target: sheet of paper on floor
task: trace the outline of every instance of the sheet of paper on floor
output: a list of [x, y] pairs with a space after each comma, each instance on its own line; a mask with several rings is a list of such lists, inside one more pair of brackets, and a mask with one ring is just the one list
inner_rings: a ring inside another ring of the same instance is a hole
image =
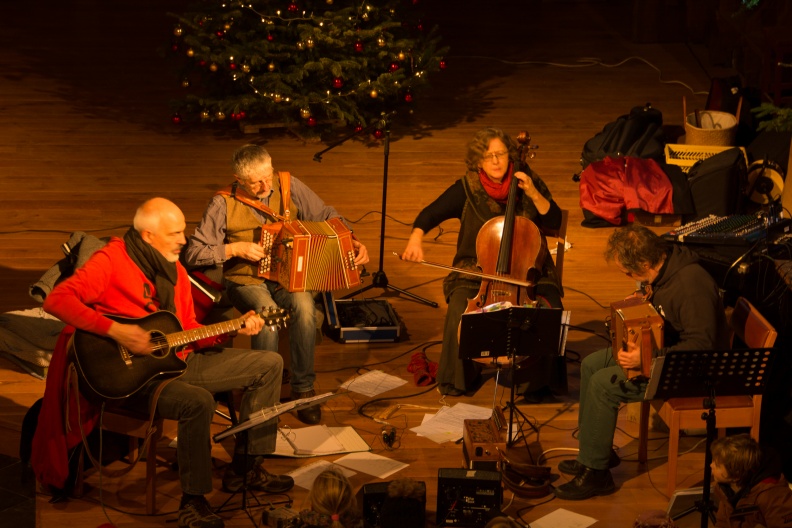
[[373, 397], [398, 387], [408, 382], [400, 377], [391, 375], [379, 370], [374, 370], [360, 376], [355, 377], [345, 382], [341, 387], [351, 391], [371, 397]]
[[363, 473], [384, 479], [409, 466], [408, 464], [386, 457], [366, 452], [360, 452], [346, 455], [334, 461], [334, 463], [357, 471]]
[[328, 461], [320, 460], [293, 470], [287, 474], [293, 478], [297, 486], [310, 490], [317, 476], [325, 470], [333, 466], [340, 470], [348, 479], [356, 474], [356, 472], [344, 467], [332, 463]]

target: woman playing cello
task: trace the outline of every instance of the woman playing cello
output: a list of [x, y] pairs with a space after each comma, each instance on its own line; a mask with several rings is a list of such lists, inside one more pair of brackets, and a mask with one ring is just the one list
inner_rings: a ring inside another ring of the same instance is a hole
[[[527, 165], [521, 165], [520, 148], [514, 140], [499, 129], [488, 128], [478, 132], [468, 145], [466, 159], [467, 173], [418, 214], [402, 258], [406, 260], [423, 262], [422, 238], [424, 234], [448, 219], [457, 218], [461, 221], [453, 267], [478, 271], [477, 239], [486, 221], [505, 214], [510, 185], [514, 177], [518, 180], [515, 208], [515, 215], [532, 220], [539, 228], [558, 229], [561, 223], [561, 211], [544, 183]], [[459, 359], [458, 329], [461, 317], [468, 307], [468, 301], [478, 295], [482, 279], [453, 270], [446, 278], [443, 287], [448, 306], [445, 323], [442, 349], [437, 378], [441, 395], [458, 396], [476, 389], [481, 366], [471, 360]], [[535, 289], [536, 300], [550, 307], [561, 308], [562, 289], [556, 274], [552, 259], [544, 257]], [[519, 240], [514, 240], [512, 251], [519, 252], [525, 245]], [[546, 382], [551, 379], [551, 372], [545, 372], [536, 377]], [[532, 392], [543, 387], [531, 386], [527, 389]], [[524, 281], [527, 277], [513, 277]], [[547, 244], [542, 244], [544, 252]]]

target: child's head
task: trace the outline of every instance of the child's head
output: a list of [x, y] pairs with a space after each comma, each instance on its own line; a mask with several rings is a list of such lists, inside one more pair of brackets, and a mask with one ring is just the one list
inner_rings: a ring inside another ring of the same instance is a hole
[[357, 502], [351, 484], [341, 471], [335, 468], [330, 468], [325, 470], [317, 476], [309, 493], [308, 498], [313, 511], [329, 516], [333, 520], [332, 527], [343, 526], [342, 522], [357, 515]]
[[758, 443], [747, 434], [742, 434], [716, 439], [711, 445], [713, 477], [717, 483], [735, 483], [739, 488], [749, 483], [760, 462], [761, 449]]

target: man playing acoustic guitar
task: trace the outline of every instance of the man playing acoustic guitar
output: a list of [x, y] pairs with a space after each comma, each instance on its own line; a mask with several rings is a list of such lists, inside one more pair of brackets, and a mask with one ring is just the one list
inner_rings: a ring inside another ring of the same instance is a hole
[[[699, 265], [697, 256], [686, 247], [670, 244], [646, 227], [631, 224], [612, 232], [605, 251], [605, 258], [633, 280], [640, 282], [648, 301], [663, 318], [663, 348], [651, 352], [653, 357], [661, 356], [671, 350], [708, 350], [729, 348], [729, 330], [717, 285], [707, 271]], [[643, 378], [628, 379], [624, 371], [641, 367], [641, 351], [637, 342], [627, 341], [626, 348], [614, 354], [610, 348], [591, 353], [582, 361], [579, 418], [579, 452], [577, 460], [564, 460], [559, 465], [559, 471], [576, 476], [573, 480], [555, 488], [555, 496], [568, 500], [582, 500], [593, 496], [613, 493], [616, 488], [610, 472], [621, 461], [612, 448], [620, 403], [642, 401], [647, 383]]]
[[[216, 405], [212, 393], [243, 389], [239, 419], [244, 422], [252, 412], [278, 403], [283, 366], [281, 357], [273, 352], [217, 348], [223, 337], [209, 337], [223, 332], [206, 333], [196, 320], [188, 275], [178, 259], [185, 242], [185, 217], [177, 206], [164, 198], [153, 198], [142, 204], [135, 215], [134, 226], [121, 238], [113, 238], [69, 278], [57, 286], [45, 299], [44, 309], [67, 324], [54, 353], [52, 366], [58, 361], [62, 372], [68, 371], [65, 358], [70, 337], [77, 329], [76, 337], [85, 332], [99, 340], [103, 336], [115, 341], [104, 354], [130, 353], [129, 371], [142, 362], [149, 361], [162, 345], [162, 338], [137, 323], [151, 316], [173, 314], [187, 331], [198, 328], [195, 350], [166, 349], [165, 353], [183, 358], [183, 372], [165, 385], [156, 401], [157, 416], [178, 421], [178, 468], [183, 493], [178, 520], [178, 527], [223, 528], [224, 521], [211, 511], [204, 495], [212, 490], [212, 470], [210, 428]], [[62, 402], [69, 398], [64, 376], [48, 376], [43, 406], [33, 445], [32, 463], [38, 479], [44, 484], [62, 488], [68, 472], [67, 450], [81, 442], [80, 428], [86, 435], [98, 420], [98, 410], [81, 397], [82, 425], [77, 422], [75, 415], [70, 416], [71, 430], [63, 433], [63, 420], [44, 419], [63, 416]], [[266, 492], [281, 493], [290, 490], [294, 483], [291, 477], [270, 474], [260, 467], [260, 456], [274, 451], [277, 418], [249, 430], [247, 455], [239, 435], [232, 462], [223, 479], [223, 489], [232, 492], [240, 490], [245, 473], [252, 488]], [[149, 403], [162, 379], [152, 374], [137, 390], [117, 400], [121, 405], [148, 413]], [[244, 315], [236, 328], [241, 334], [253, 335], [262, 330], [265, 322], [252, 311]], [[82, 364], [81, 393], [85, 394], [85, 385], [93, 386], [84, 368], [91, 366]], [[123, 376], [125, 371], [95, 373], [101, 377]], [[76, 344], [72, 356], [80, 357]], [[122, 323], [115, 316], [130, 318]], [[76, 407], [72, 398], [68, 408]]]

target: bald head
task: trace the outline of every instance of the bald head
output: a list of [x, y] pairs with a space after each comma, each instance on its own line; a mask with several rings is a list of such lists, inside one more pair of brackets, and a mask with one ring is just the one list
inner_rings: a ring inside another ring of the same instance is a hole
[[182, 248], [186, 242], [184, 232], [186, 225], [183, 213], [173, 202], [164, 198], [156, 197], [146, 201], [138, 208], [133, 223], [134, 227], [140, 234], [142, 239], [153, 246], [170, 262], [177, 262]]

